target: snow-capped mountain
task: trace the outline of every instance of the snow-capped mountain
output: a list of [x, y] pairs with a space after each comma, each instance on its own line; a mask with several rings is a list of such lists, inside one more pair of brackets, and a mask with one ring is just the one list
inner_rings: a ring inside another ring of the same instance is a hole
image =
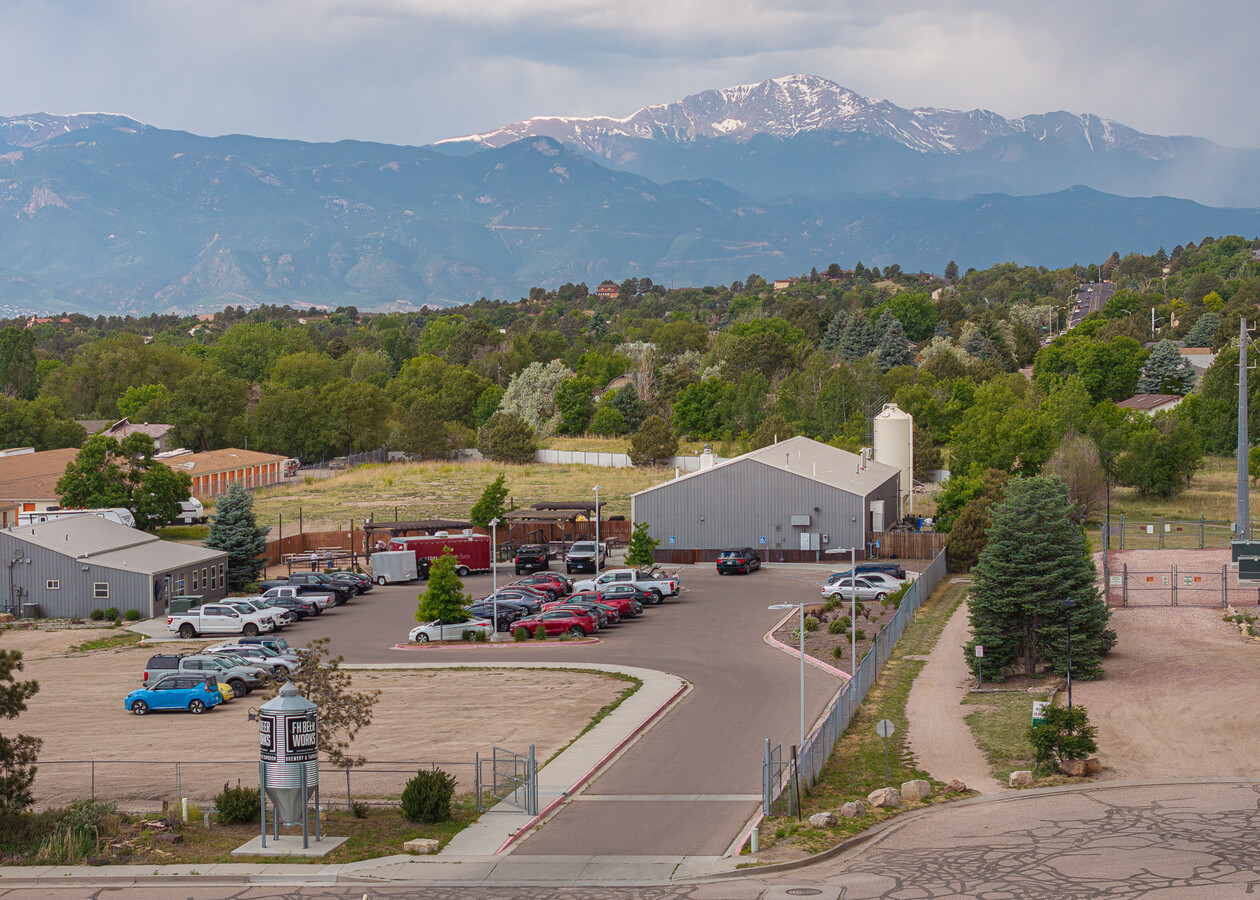
[[70, 115], [52, 115], [40, 113], [7, 118], [0, 116], [0, 145], [15, 148], [31, 148], [76, 131], [104, 127], [123, 133], [134, 133], [146, 127], [141, 123], [126, 116], [103, 113], [82, 113]]
[[1167, 159], [1176, 152], [1169, 139], [1146, 135], [1118, 123], [1093, 116], [1056, 112], [1009, 120], [987, 110], [905, 109], [887, 101], [870, 99], [818, 76], [799, 74], [695, 94], [675, 102], [645, 107], [626, 117], [535, 117], [484, 133], [449, 139], [442, 144], [470, 143], [483, 147], [499, 147], [528, 137], [545, 136], [586, 152], [610, 158], [623, 154], [629, 142], [646, 140], [671, 144], [690, 144], [704, 138], [746, 141], [760, 134], [789, 139], [809, 132], [851, 134], [888, 139], [919, 153], [962, 154], [973, 152], [998, 139], [1027, 135], [1037, 140], [1093, 150], [1124, 149], [1149, 159]]

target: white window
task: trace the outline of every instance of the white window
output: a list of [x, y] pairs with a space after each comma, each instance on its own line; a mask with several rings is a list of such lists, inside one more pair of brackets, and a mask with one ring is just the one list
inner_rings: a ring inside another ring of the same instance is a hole
[[226, 587], [224, 564], [220, 563], [218, 567], [218, 573], [220, 582]]
[[191, 590], [194, 591], [198, 590], [199, 585], [197, 573], [196, 569], [192, 570], [191, 583]]
[[201, 579], [203, 588], [208, 585], [207, 570], [206, 568], [201, 568]]
[[96, 582], [93, 587], [94, 593], [94, 599], [109, 599], [109, 584], [106, 582]]
[[60, 586], [59, 584], [59, 580], [46, 580], [46, 590], [59, 590]]

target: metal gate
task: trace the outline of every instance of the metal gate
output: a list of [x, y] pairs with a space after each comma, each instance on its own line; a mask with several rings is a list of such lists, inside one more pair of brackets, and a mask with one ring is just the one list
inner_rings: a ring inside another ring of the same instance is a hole
[[[1121, 605], [1127, 607], [1176, 606], [1218, 607], [1223, 608], [1230, 602], [1248, 602], [1253, 591], [1230, 584], [1230, 573], [1227, 566], [1212, 570], [1181, 570], [1175, 565], [1164, 571], [1130, 571], [1126, 563], [1122, 570], [1120, 600]], [[1116, 598], [1114, 589], [1111, 594], [1112, 603]]]
[[476, 755], [476, 778], [475, 791], [477, 813], [484, 812], [488, 807], [503, 804], [516, 808], [528, 815], [538, 815], [537, 765], [534, 745], [530, 745], [528, 754], [522, 754], [493, 745], [489, 759], [482, 757], [479, 751]]
[[783, 760], [783, 749], [781, 743], [771, 747], [770, 740], [766, 738], [763, 762], [763, 811], [766, 816], [788, 816], [795, 813], [795, 800], [796, 792], [791, 781], [790, 762]]

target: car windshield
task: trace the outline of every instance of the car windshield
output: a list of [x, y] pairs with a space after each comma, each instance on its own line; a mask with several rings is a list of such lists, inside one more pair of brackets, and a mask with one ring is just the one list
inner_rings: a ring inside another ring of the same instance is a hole
[[743, 556], [743, 553], [739, 551], [727, 550], [729, 551], [724, 551], [720, 554], [721, 558], [738, 558]]
[[594, 543], [576, 543], [572, 545], [572, 550], [578, 552], [594, 552], [595, 548]]

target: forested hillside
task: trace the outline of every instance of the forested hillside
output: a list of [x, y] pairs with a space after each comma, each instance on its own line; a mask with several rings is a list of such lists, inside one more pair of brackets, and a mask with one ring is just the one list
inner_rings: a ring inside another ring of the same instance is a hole
[[[870, 417], [891, 400], [915, 417], [916, 472], [948, 467], [954, 474], [938, 505], [945, 528], [973, 501], [991, 501], [1007, 478], [1050, 470], [1064, 475], [1087, 516], [1102, 466], [1144, 493], [1168, 495], [1181, 489], [1204, 453], [1234, 449], [1238, 319], [1260, 315], [1260, 271], [1250, 238], [1229, 237], [1059, 270], [1008, 265], [960, 273], [951, 264], [946, 277], [826, 264], [778, 291], [756, 274], [733, 284], [674, 290], [632, 277], [601, 297], [593, 285], [567, 284], [553, 292], [536, 287], [522, 303], [482, 301], [456, 309], [361, 316], [356, 309], [229, 308], [214, 316], [125, 318], [70, 315], [0, 324], [0, 424], [7, 445], [76, 446], [85, 436], [75, 417], [174, 423], [175, 445], [201, 450], [233, 445], [311, 459], [383, 446], [437, 459], [473, 445], [503, 459], [523, 458], [538, 439], [557, 434], [629, 435], [639, 459], [661, 458], [675, 438], [705, 440], [726, 456], [795, 432], [854, 450], [867, 444]], [[1080, 283], [1108, 278], [1118, 288], [1104, 308], [1061, 335]], [[1135, 392], [1183, 393], [1194, 388], [1175, 410], [1152, 417], [1116, 407]], [[1146, 346], [1164, 338], [1218, 351], [1213, 365], [1196, 381], [1173, 346]], [[629, 383], [605, 390], [623, 374]]]

